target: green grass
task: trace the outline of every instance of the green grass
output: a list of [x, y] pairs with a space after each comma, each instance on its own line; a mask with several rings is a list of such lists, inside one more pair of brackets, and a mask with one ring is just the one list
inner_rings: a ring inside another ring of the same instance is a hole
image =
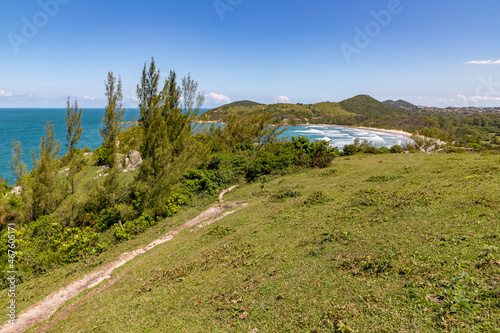
[[[247, 332], [256, 328], [261, 332], [500, 332], [500, 192], [500, 157], [472, 154], [387, 154], [336, 159], [330, 169], [335, 171], [312, 169], [296, 174], [273, 178], [261, 188], [261, 183], [246, 184], [226, 195], [225, 201], [246, 201], [250, 206], [196, 233], [185, 229], [172, 240], [129, 262], [115, 271], [112, 276], [120, 278], [113, 286], [86, 300], [87, 291], [73, 299], [54, 315], [67, 311], [64, 318], [54, 323], [53, 332]], [[84, 272], [97, 268], [74, 264], [19, 286], [21, 305], [26, 307]], [[95, 259], [95, 264], [109, 261], [121, 252], [145, 243], [194, 215], [202, 206], [189, 208], [167, 222], [156, 226], [134, 240], [123, 244]], [[69, 311], [70, 304], [77, 307]]]

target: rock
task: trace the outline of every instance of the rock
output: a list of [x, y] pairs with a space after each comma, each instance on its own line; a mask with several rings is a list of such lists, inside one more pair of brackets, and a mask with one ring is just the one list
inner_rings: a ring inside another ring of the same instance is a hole
[[16, 186], [18, 187], [14, 187], [9, 193], [9, 195], [16, 195], [16, 196], [20, 195], [22, 191], [22, 187], [20, 186]]
[[92, 156], [94, 154], [92, 152], [88, 152], [83, 154], [84, 157], [88, 156]]
[[136, 170], [142, 162], [142, 159], [139, 152], [134, 150], [131, 150], [125, 160], [125, 170], [130, 171]]

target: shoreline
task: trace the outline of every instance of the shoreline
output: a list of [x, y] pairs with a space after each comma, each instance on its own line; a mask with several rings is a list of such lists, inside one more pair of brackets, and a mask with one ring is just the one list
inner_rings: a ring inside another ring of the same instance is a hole
[[[306, 123], [308, 124], [286, 125], [282, 125], [282, 127], [305, 126], [326, 126], [337, 127], [357, 129], [363, 130], [376, 131], [384, 133], [401, 135], [411, 139], [413, 134], [402, 130], [388, 129], [375, 128], [371, 127], [357, 126], [344, 125], [332, 124], [314, 124]], [[223, 122], [215, 121], [192, 121], [192, 123], [202, 124], [205, 123], [210, 124], [217, 123], [224, 124]]]
[[333, 124], [302, 124], [300, 125], [315, 126], [329, 126], [347, 128], [357, 129], [364, 130], [375, 131], [392, 134], [402, 135], [409, 138], [412, 138], [413, 134], [402, 130], [387, 129], [359, 126], [341, 125]]

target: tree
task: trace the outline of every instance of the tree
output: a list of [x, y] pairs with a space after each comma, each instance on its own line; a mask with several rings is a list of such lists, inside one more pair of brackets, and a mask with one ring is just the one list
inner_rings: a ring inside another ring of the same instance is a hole
[[54, 128], [51, 122], [47, 121], [45, 128], [45, 136], [41, 138], [41, 142], [39, 148], [39, 154], [38, 159], [34, 150], [31, 151], [34, 167], [29, 185], [30, 191], [26, 195], [30, 197], [30, 208], [32, 221], [35, 221], [39, 216], [51, 214], [57, 207], [64, 197], [64, 188], [62, 183], [59, 178], [59, 163], [58, 155], [60, 148], [60, 142], [54, 138]]
[[117, 160], [118, 143], [117, 138], [123, 128], [123, 115], [125, 110], [122, 104], [123, 95], [122, 94], [122, 90], [121, 77], [117, 81], [112, 72], [109, 71], [107, 81], [105, 84], [106, 89], [107, 105], [105, 109], [105, 114], [103, 120], [103, 128], [99, 130], [103, 140], [103, 146], [108, 150], [108, 159], [107, 164], [110, 169], [107, 177], [105, 181], [105, 186], [109, 204], [113, 207], [116, 203], [116, 194], [119, 186], [118, 182], [119, 168], [120, 161]]
[[166, 198], [172, 184], [178, 181], [187, 168], [191, 167], [199, 155], [197, 151], [198, 147], [192, 137], [191, 121], [198, 112], [204, 100], [203, 94], [197, 94], [197, 83], [192, 80], [190, 75], [182, 80], [182, 86], [178, 86], [175, 72], [171, 71], [160, 92], [159, 87], [160, 72], [156, 67], [153, 59], [148, 71], [145, 65], [141, 82], [137, 89], [137, 93], [140, 103], [140, 123], [143, 133], [143, 140], [140, 150], [143, 161], [139, 170], [138, 179], [138, 189], [145, 197], [143, 202], [147, 202], [150, 207], [154, 207], [156, 213], [164, 206]]
[[65, 118], [67, 129], [66, 139], [68, 142], [66, 145], [68, 151], [70, 163], [68, 177], [71, 187], [71, 193], [74, 194], [75, 190], [75, 175], [77, 171], [75, 160], [75, 154], [76, 146], [80, 139], [82, 134], [81, 121], [82, 109], [78, 110], [78, 104], [76, 100], [72, 106], [70, 103], [70, 99], [68, 96], [67, 103], [67, 114]]
[[14, 142], [16, 141], [12, 140], [13, 147], [12, 154], [12, 159], [13, 160], [9, 161], [10, 168], [15, 178], [16, 185], [20, 185], [23, 178], [26, 175], [27, 169], [26, 165], [23, 163], [22, 156], [22, 152], [21, 143], [20, 141]]
[[[107, 105], [105, 109], [105, 114], [103, 120], [103, 128], [100, 129], [100, 133], [103, 139], [103, 145], [109, 149], [113, 149], [116, 145], [117, 138], [123, 128], [123, 117], [125, 109], [123, 107], [122, 103], [123, 97], [122, 90], [121, 77], [117, 81], [112, 72], [109, 71], [107, 81], [105, 84], [106, 89]], [[108, 166], [112, 167], [112, 162]]]

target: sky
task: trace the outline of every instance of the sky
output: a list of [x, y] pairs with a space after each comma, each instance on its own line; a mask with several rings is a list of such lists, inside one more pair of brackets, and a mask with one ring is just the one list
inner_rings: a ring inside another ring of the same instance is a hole
[[500, 106], [500, 45], [498, 41], [500, 2], [493, 0], [460, 1], [444, 0], [358, 0], [354, 1], [310, 0], [145, 0], [141, 1], [111, 0], [3, 0], [0, 4], [0, 108], [24, 107], [43, 108], [65, 107], [66, 97], [78, 100], [80, 107], [105, 107], [104, 82], [109, 71], [122, 78], [124, 103], [129, 108], [137, 106], [136, 91], [144, 66], [153, 56], [165, 79], [173, 69], [180, 78], [190, 74], [206, 97], [205, 108], [211, 108], [230, 102], [246, 99], [268, 104], [277, 102], [308, 103], [343, 100], [359, 94], [367, 94], [379, 100], [402, 99], [418, 105], [445, 107], [450, 106]]

